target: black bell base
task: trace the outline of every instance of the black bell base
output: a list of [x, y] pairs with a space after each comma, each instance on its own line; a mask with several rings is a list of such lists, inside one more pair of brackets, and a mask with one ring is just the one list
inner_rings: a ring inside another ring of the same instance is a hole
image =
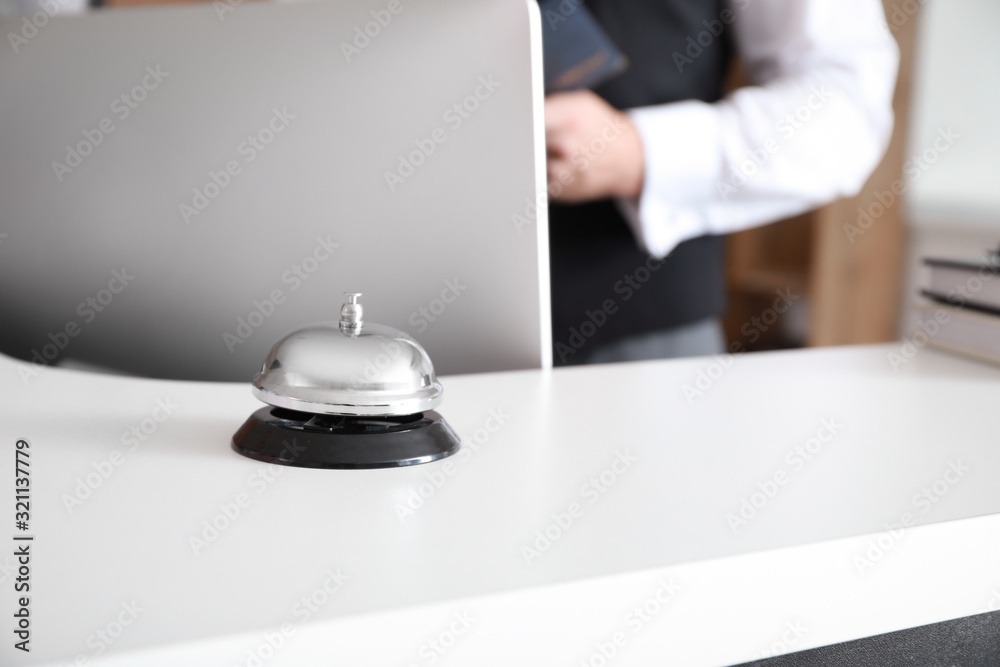
[[399, 467], [425, 463], [448, 457], [459, 450], [460, 440], [441, 415], [433, 411], [398, 417], [343, 417], [315, 414], [274, 407], [265, 407], [255, 411], [232, 438], [232, 448], [242, 455], [265, 462], [298, 467], [335, 469], [364, 469]]

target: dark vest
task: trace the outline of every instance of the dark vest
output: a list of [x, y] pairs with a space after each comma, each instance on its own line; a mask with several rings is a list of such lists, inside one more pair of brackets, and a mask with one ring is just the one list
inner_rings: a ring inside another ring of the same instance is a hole
[[[549, 206], [554, 356], [556, 365], [577, 363], [598, 345], [626, 337], [670, 328], [723, 314], [726, 304], [724, 273], [724, 237], [705, 236], [679, 244], [660, 266], [638, 248], [634, 237], [612, 200], [576, 206]], [[688, 40], [708, 42], [708, 24], [719, 30], [724, 0], [588, 0], [586, 5], [631, 64], [625, 73], [594, 91], [616, 108], [625, 109], [691, 99], [713, 102], [720, 99], [731, 55], [728, 29], [698, 51]], [[689, 47], [696, 57], [683, 61], [683, 71], [678, 71], [674, 53], [686, 55]], [[606, 318], [600, 312], [610, 299], [614, 304]]]

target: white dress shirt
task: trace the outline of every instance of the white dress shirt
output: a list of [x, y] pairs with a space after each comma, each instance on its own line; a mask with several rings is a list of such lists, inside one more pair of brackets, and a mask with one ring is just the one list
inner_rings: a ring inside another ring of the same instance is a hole
[[[729, 0], [729, 13], [724, 13], [751, 85], [737, 90], [719, 102], [686, 101], [629, 110], [645, 149], [645, 185], [640, 199], [619, 202], [640, 245], [655, 257], [663, 257], [682, 241], [706, 234], [721, 234], [746, 229], [810, 210], [835, 199], [857, 194], [883, 155], [890, 139], [893, 122], [892, 102], [899, 57], [879, 0]], [[686, 52], [677, 52], [665, 67], [682, 67], [699, 53], [690, 41]], [[706, 34], [691, 36], [705, 44], [711, 35], [706, 26]]]

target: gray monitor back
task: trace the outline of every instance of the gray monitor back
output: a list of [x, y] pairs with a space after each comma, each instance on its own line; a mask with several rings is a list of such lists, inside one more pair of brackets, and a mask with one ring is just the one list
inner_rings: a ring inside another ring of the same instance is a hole
[[[539, 21], [534, 0], [355, 0], [351, 2], [243, 3], [106, 11], [51, 20], [17, 50], [0, 49], [0, 235], [0, 306], [7, 322], [0, 330], [0, 352], [47, 363], [71, 359], [151, 376], [246, 381], [256, 372], [272, 343], [296, 327], [338, 317], [343, 291], [361, 291], [367, 319], [397, 327], [421, 341], [442, 374], [550, 366], [547, 229], [543, 205], [538, 216], [533, 205], [545, 189]], [[20, 20], [0, 20], [0, 34], [21, 30]]]

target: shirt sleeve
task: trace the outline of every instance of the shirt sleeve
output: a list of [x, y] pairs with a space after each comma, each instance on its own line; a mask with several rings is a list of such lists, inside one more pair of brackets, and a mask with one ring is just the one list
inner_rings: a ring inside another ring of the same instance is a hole
[[[723, 234], [761, 225], [815, 208], [837, 198], [857, 194], [885, 152], [893, 126], [892, 100], [900, 58], [879, 0], [729, 0], [734, 42], [752, 85], [737, 90], [719, 102], [686, 101], [629, 110], [641, 137], [645, 155], [645, 183], [639, 199], [618, 201], [640, 245], [654, 257], [665, 257], [679, 242], [707, 234]], [[677, 57], [663, 65], [682, 68], [685, 60]]]

